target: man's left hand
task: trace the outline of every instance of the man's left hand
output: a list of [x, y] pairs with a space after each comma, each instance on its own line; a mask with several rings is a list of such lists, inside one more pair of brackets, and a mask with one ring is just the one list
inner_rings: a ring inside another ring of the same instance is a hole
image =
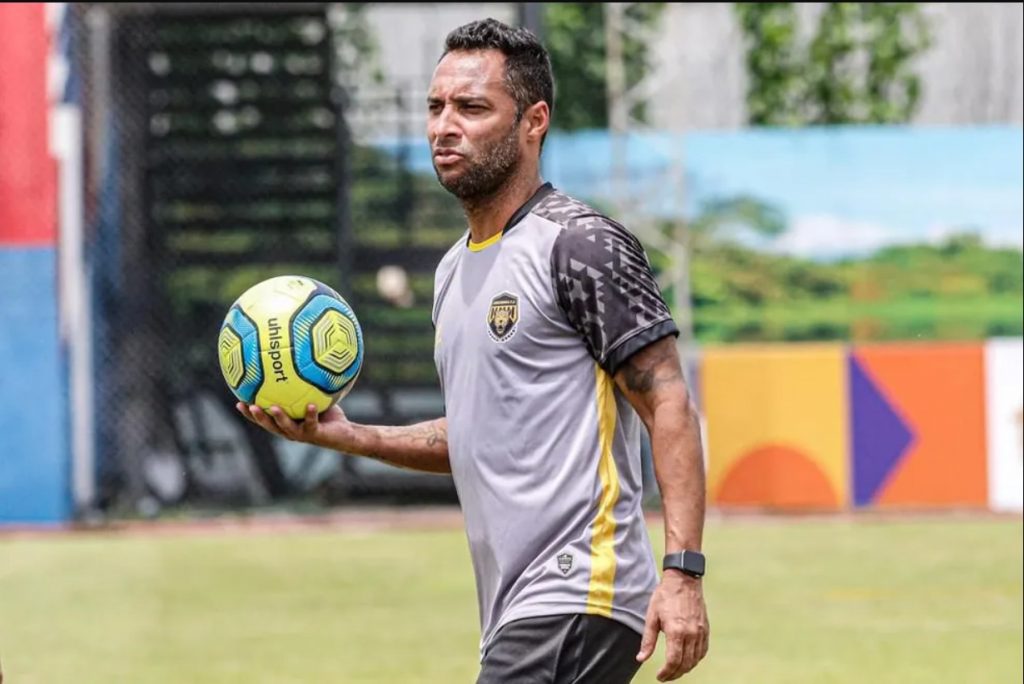
[[654, 593], [647, 611], [645, 629], [637, 659], [644, 663], [654, 652], [660, 630], [666, 634], [666, 661], [656, 678], [662, 682], [674, 680], [693, 669], [707, 653], [709, 641], [709, 624], [702, 589], [702, 580], [694, 578], [672, 569], [665, 571], [661, 581]]

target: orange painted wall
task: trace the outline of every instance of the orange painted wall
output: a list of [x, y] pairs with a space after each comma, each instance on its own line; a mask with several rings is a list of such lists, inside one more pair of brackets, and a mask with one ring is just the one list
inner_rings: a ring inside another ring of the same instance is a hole
[[795, 509], [834, 510], [845, 508], [849, 504], [848, 408], [846, 382], [846, 353], [842, 344], [743, 346], [705, 349], [701, 373], [702, 405], [707, 424], [708, 484], [711, 504], [724, 507], [765, 507]]
[[858, 346], [853, 349], [854, 356], [906, 423], [913, 437], [911, 442], [873, 500], [874, 506], [986, 506], [988, 502], [984, 370], [984, 349], [982, 344], [896, 344]]

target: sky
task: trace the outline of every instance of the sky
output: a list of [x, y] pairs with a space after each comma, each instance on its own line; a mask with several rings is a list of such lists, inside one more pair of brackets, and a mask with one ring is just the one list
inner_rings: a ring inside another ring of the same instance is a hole
[[[965, 226], [979, 230], [986, 244], [1021, 247], [1024, 242], [1024, 138], [1021, 127], [926, 128], [865, 126], [792, 129], [756, 129], [678, 134], [650, 133], [633, 135], [619, 147], [627, 163], [612, 165], [612, 142], [605, 130], [550, 134], [545, 147], [542, 172], [555, 186], [583, 199], [616, 207], [620, 201], [648, 214], [694, 216], [703, 201], [746, 194], [776, 206], [787, 218], [788, 230], [763, 248], [813, 258], [827, 258], [865, 253], [887, 244], [937, 241]], [[431, 172], [425, 141], [414, 141], [414, 162], [421, 171]]]
[[961, 129], [875, 128], [832, 130], [821, 129], [799, 132], [774, 131], [692, 135], [685, 140], [686, 162], [691, 179], [686, 210], [691, 215], [698, 201], [714, 195], [749, 194], [768, 200], [783, 210], [789, 220], [789, 230], [779, 239], [782, 250], [812, 256], [841, 251], [859, 252], [886, 244], [916, 241], [934, 242], [963, 226], [978, 228], [987, 244], [1021, 246], [1024, 241], [1024, 144], [1021, 128]]

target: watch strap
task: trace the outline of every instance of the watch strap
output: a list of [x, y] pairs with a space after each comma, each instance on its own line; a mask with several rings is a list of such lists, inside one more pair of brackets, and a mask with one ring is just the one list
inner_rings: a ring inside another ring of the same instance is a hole
[[674, 553], [666, 554], [663, 560], [662, 570], [674, 569], [678, 570], [692, 577], [701, 578], [705, 573], [706, 562], [705, 557], [702, 553], [696, 551], [684, 550], [683, 551]]

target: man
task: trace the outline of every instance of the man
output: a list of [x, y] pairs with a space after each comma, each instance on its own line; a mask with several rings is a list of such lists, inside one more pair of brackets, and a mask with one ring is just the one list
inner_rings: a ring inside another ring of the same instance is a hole
[[[662, 681], [676, 679], [696, 665], [708, 648], [708, 623], [701, 586], [704, 477], [698, 422], [683, 379], [674, 339], [679, 333], [659, 292], [641, 244], [620, 225], [540, 181], [539, 160], [552, 109], [553, 87], [549, 56], [531, 33], [490, 19], [465, 25], [450, 33], [429, 89], [427, 133], [439, 182], [462, 202], [470, 230], [444, 257], [436, 270], [433, 317], [436, 333], [435, 358], [446, 406], [444, 418], [407, 427], [353, 425], [336, 406], [318, 417], [312, 405], [301, 425], [278, 409], [238, 405], [245, 416], [276, 434], [410, 468], [453, 475], [464, 516], [476, 580], [482, 630], [479, 684], [533, 682], [615, 684], [629, 681], [654, 649], [660, 630], [667, 635], [666, 661], [657, 676]], [[664, 507], [667, 566], [659, 583], [641, 506], [640, 423], [648, 429]]]

